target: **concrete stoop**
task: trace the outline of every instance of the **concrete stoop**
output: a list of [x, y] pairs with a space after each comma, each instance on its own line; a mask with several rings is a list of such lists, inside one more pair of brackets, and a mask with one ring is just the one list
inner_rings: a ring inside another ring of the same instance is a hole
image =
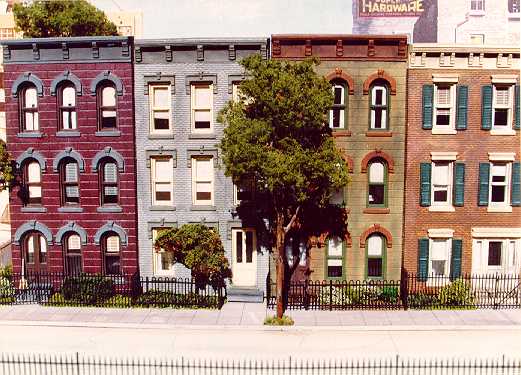
[[263, 303], [263, 292], [257, 288], [253, 287], [228, 287], [227, 290], [227, 300], [230, 302], [235, 302], [256, 303]]

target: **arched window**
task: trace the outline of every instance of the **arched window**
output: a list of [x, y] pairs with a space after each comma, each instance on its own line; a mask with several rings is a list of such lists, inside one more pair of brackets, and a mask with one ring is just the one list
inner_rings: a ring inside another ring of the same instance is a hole
[[97, 94], [98, 100], [98, 126], [100, 131], [107, 130], [115, 130], [117, 127], [116, 104], [116, 89], [114, 85], [108, 81], [106, 81], [99, 85]]
[[25, 132], [35, 131], [39, 131], [39, 117], [38, 112], [37, 91], [37, 87], [31, 84], [28, 84], [22, 88], [21, 92], [20, 109], [21, 116], [20, 120], [21, 124], [21, 131], [27, 131]]
[[388, 130], [389, 126], [388, 121], [389, 95], [388, 85], [385, 81], [377, 80], [371, 87], [370, 94], [370, 130]]
[[120, 239], [118, 235], [113, 232], [109, 232], [103, 236], [101, 243], [102, 247], [102, 251], [104, 255], [104, 268], [105, 274], [111, 275], [112, 274], [120, 274], [121, 270], [120, 263]]
[[34, 231], [27, 234], [23, 242], [23, 266], [26, 272], [30, 273], [47, 272], [47, 243], [45, 237], [40, 232]]
[[25, 163], [23, 170], [23, 183], [25, 188], [24, 197], [24, 205], [42, 205], [42, 188], [41, 173], [40, 164], [33, 159]]
[[65, 158], [60, 164], [61, 197], [61, 202], [62, 206], [78, 205], [80, 196], [79, 185], [79, 177], [78, 164], [74, 159], [70, 158]]
[[329, 124], [330, 128], [335, 129], [346, 129], [347, 120], [346, 122], [347, 114], [346, 108], [347, 98], [347, 86], [345, 82], [340, 80], [332, 81], [332, 88], [334, 96], [334, 102], [329, 114]]
[[384, 260], [385, 244], [385, 237], [379, 233], [374, 233], [368, 237], [366, 242], [367, 254], [367, 278], [384, 278], [385, 269]]
[[79, 235], [74, 232], [70, 232], [69, 236], [64, 236], [64, 242], [63, 242], [65, 258], [65, 266], [66, 274], [72, 276], [81, 274], [83, 271], [82, 259], [81, 246], [81, 240]]
[[104, 158], [100, 163], [99, 174], [100, 172], [100, 180], [101, 202], [101, 206], [114, 204], [115, 206], [119, 201], [118, 176], [118, 171], [116, 162], [110, 158]]
[[59, 126], [60, 130], [73, 130], [77, 129], [76, 97], [76, 90], [74, 85], [70, 82], [61, 86], [59, 92], [58, 98], [59, 104]]
[[368, 171], [368, 198], [367, 203], [368, 207], [385, 207], [387, 203], [386, 201], [387, 191], [387, 164], [381, 159], [378, 158], [370, 161]]

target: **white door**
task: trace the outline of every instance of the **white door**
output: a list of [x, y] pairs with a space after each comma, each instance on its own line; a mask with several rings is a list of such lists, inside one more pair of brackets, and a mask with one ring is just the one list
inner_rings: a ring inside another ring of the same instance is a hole
[[232, 269], [232, 284], [235, 286], [255, 286], [257, 277], [257, 251], [255, 229], [232, 229], [232, 256], [233, 260]]

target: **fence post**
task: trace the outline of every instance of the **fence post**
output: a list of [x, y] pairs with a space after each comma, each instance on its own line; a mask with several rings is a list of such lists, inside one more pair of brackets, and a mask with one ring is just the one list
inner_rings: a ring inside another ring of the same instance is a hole
[[270, 305], [271, 291], [271, 283], [270, 272], [267, 273], [266, 282], [266, 306], [268, 309]]
[[80, 369], [79, 356], [79, 352], [76, 352], [76, 370], [77, 375], [80, 375]]
[[402, 303], [404, 310], [408, 310], [408, 274], [407, 270], [403, 269], [402, 270], [400, 284], [400, 293], [401, 295]]
[[498, 305], [496, 301], [497, 295], [498, 286], [499, 280], [499, 275], [497, 272], [496, 274], [494, 288], [493, 303], [493, 307], [494, 309], [498, 309]]
[[308, 291], [309, 285], [309, 279], [307, 278], [305, 279], [304, 292], [304, 306], [305, 310], [308, 310], [309, 308], [309, 289]]
[[329, 308], [330, 312], [332, 310], [333, 298], [333, 282], [334, 281], [330, 280], [330, 291], [329, 296], [330, 294], [330, 300]]

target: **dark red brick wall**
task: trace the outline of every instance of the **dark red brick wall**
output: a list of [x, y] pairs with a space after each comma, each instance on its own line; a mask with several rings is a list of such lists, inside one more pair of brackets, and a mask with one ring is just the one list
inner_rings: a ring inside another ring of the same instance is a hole
[[[10, 196], [11, 228], [13, 236], [19, 226], [29, 220], [36, 220], [46, 225], [55, 237], [58, 229], [70, 221], [74, 221], [85, 229], [88, 235], [88, 244], [82, 246], [84, 268], [85, 272], [100, 272], [102, 268], [102, 254], [99, 246], [94, 244], [94, 234], [108, 221], [112, 221], [124, 228], [128, 236], [128, 246], [121, 246], [121, 267], [124, 272], [134, 272], [138, 269], [136, 229], [136, 188], [133, 105], [133, 69], [131, 63], [58, 63], [54, 64], [5, 64], [5, 75], [8, 148], [14, 160], [30, 146], [47, 158], [47, 170], [42, 175], [42, 205], [47, 208], [47, 213], [21, 213], [22, 202], [17, 195], [19, 188], [13, 189]], [[125, 171], [119, 173], [120, 183], [120, 204], [123, 209], [123, 213], [96, 213], [99, 201], [98, 174], [92, 171], [91, 162], [94, 156], [108, 145], [121, 154], [125, 161]], [[90, 94], [90, 82], [103, 70], [109, 70], [121, 79], [124, 87], [124, 94], [117, 97], [117, 105], [118, 127], [122, 136], [114, 137], [95, 137], [97, 126], [96, 97]], [[19, 130], [18, 111], [18, 98], [13, 98], [11, 92], [12, 83], [21, 74], [28, 71], [35, 74], [44, 82], [44, 96], [38, 98], [40, 122], [40, 131], [45, 135], [41, 138], [18, 138], [17, 134]], [[77, 98], [78, 129], [81, 133], [81, 137], [71, 138], [56, 137], [57, 127], [57, 96], [50, 96], [50, 86], [53, 79], [65, 70], [69, 70], [80, 79], [83, 87], [83, 94]], [[60, 207], [59, 174], [52, 171], [52, 163], [56, 155], [67, 147], [71, 147], [83, 156], [85, 163], [85, 172], [80, 172], [80, 204], [83, 209], [83, 213], [60, 213], [56, 210]], [[56, 243], [48, 248], [49, 271], [61, 271], [63, 267], [62, 245]], [[20, 246], [12, 246], [14, 270], [19, 270], [21, 266]]]
[[[403, 264], [407, 270], [416, 272], [417, 266], [418, 238], [427, 237], [427, 230], [437, 228], [449, 228], [454, 230], [454, 237], [463, 239], [462, 272], [471, 272], [472, 264], [472, 246], [471, 227], [521, 227], [521, 207], [513, 207], [513, 213], [489, 213], [486, 206], [477, 206], [479, 181], [478, 172], [480, 162], [488, 162], [488, 152], [516, 152], [516, 160], [520, 160], [520, 132], [516, 131], [516, 136], [492, 136], [489, 131], [481, 130], [481, 86], [491, 84], [491, 74], [520, 74], [515, 70], [450, 70], [408, 69], [408, 114], [406, 164], [405, 213], [404, 222], [404, 247]], [[433, 135], [430, 130], [422, 130], [422, 85], [432, 83], [432, 73], [451, 73], [460, 75], [458, 84], [469, 85], [469, 100], [467, 130], [457, 131], [456, 135]], [[427, 207], [419, 206], [419, 199], [420, 162], [431, 162], [430, 151], [441, 152], [445, 151], [458, 152], [457, 160], [465, 163], [465, 198], [463, 207], [455, 207], [455, 212], [429, 212]]]

